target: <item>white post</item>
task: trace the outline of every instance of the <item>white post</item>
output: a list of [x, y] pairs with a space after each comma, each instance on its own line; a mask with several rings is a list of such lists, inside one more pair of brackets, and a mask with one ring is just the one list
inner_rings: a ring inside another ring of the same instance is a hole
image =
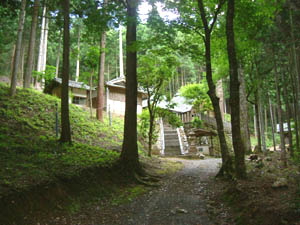
[[120, 77], [124, 77], [123, 61], [123, 56], [122, 41], [122, 27], [123, 26], [119, 25], [119, 59], [120, 73]]
[[39, 52], [37, 66], [37, 71], [39, 72], [43, 71], [40, 69], [42, 69], [42, 65], [43, 59], [42, 61], [43, 53], [44, 37], [45, 24], [46, 12], [46, 6], [44, 6], [43, 10], [42, 23], [41, 28], [41, 32], [39, 48]]
[[106, 111], [108, 117], [109, 115], [109, 90], [107, 86], [106, 91]]
[[182, 142], [180, 132], [180, 128], [177, 128], [177, 133], [180, 146], [181, 155], [184, 155], [185, 154], [184, 151]]
[[78, 28], [78, 34], [77, 39], [78, 37], [77, 44], [77, 49], [78, 53], [77, 51], [76, 67], [75, 81], [78, 82], [79, 78], [80, 66], [80, 28], [81, 28], [79, 23]]
[[164, 131], [163, 121], [161, 117], [160, 119], [160, 132], [161, 136], [160, 134], [161, 138], [161, 155], [164, 155], [165, 148], [165, 144]]
[[[48, 24], [49, 20], [46, 16], [45, 23], [44, 38], [43, 43], [44, 41], [43, 48], [43, 52], [42, 50], [43, 55], [42, 56], [42, 60], [41, 71], [45, 71], [46, 69], [47, 52], [47, 48], [48, 32]], [[42, 86], [43, 89], [45, 84], [45, 80], [43, 77], [42, 82], [41, 84]]]

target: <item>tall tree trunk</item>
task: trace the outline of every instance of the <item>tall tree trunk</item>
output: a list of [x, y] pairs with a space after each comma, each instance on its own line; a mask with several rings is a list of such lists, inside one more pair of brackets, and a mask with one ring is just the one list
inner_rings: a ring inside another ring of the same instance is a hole
[[25, 88], [30, 88], [32, 76], [33, 64], [35, 52], [36, 33], [38, 17], [39, 7], [40, 0], [35, 0], [34, 3], [34, 9], [32, 19], [31, 30], [29, 44], [28, 52], [27, 57], [27, 61], [26, 63], [27, 67], [25, 71], [24, 81], [23, 86]]
[[[259, 100], [260, 100], [258, 104], [259, 104], [259, 116], [260, 126], [260, 130], [262, 145], [262, 151], [265, 152], [266, 152], [266, 145], [265, 130], [264, 121], [263, 110], [264, 112], [263, 106], [261, 102], [261, 97], [260, 95]], [[259, 90], [259, 96], [261, 92]]]
[[48, 36], [49, 23], [49, 19], [46, 14], [45, 27], [44, 41], [43, 48], [44, 48], [43, 51], [43, 58], [42, 71], [45, 71], [46, 69], [47, 53]]
[[19, 81], [22, 85], [23, 84], [24, 74], [24, 66], [25, 50], [25, 46], [23, 43], [21, 50], [21, 62], [19, 70], [20, 75], [19, 73]]
[[240, 125], [240, 105], [239, 86], [238, 65], [236, 57], [235, 47], [234, 30], [234, 26], [233, 22], [234, 20], [235, 0], [228, 0], [228, 4], [226, 22], [226, 26], [227, 48], [228, 55], [230, 74], [230, 97], [231, 115], [232, 135], [233, 145], [235, 156], [235, 166], [237, 178], [241, 179], [246, 178], [245, 153], [245, 150], [241, 134]]
[[282, 110], [281, 98], [280, 94], [279, 77], [278, 71], [277, 68], [276, 59], [274, 59], [275, 71], [275, 76], [276, 94], [277, 104], [278, 112], [278, 116], [280, 128], [280, 139], [281, 159], [283, 163], [283, 166], [287, 166], [286, 156], [285, 149], [284, 131], [283, 128]]
[[64, 24], [63, 46], [63, 58], [62, 79], [61, 101], [61, 124], [62, 130], [60, 140], [63, 144], [67, 142], [71, 143], [71, 132], [70, 128], [69, 109], [69, 89], [68, 85], [69, 81], [69, 66], [70, 44], [70, 32], [69, 30], [70, 20], [69, 16], [70, 4], [69, 0], [66, 0], [62, 1], [63, 6]]
[[270, 97], [268, 97], [269, 99], [270, 115], [271, 119], [272, 137], [274, 149], [275, 152], [276, 150], [276, 144], [275, 137], [276, 127], [274, 127], [274, 122], [273, 113], [271, 101]]
[[[40, 38], [39, 51], [37, 65], [37, 71], [40, 72], [44, 71], [45, 69], [44, 63], [45, 51], [45, 43], [47, 24], [47, 20], [46, 15], [47, 13], [46, 0], [44, 1], [43, 12], [42, 21]], [[41, 89], [40, 82], [36, 82], [36, 87]]]
[[290, 77], [292, 82], [291, 83], [293, 90], [293, 103], [294, 117], [295, 125], [296, 143], [296, 149], [298, 150], [300, 149], [299, 136], [299, 130], [298, 126], [299, 122], [298, 107], [299, 98], [298, 91], [298, 85], [297, 78], [294, 73], [290, 73]]
[[254, 129], [255, 138], [257, 138], [257, 131], [256, 116], [256, 112], [255, 103], [253, 106], [253, 115]]
[[224, 106], [223, 108], [224, 103], [224, 99], [223, 84], [222, 79], [221, 79], [217, 81], [216, 86], [216, 93], [219, 99], [219, 105], [221, 112], [222, 119], [224, 122]]
[[21, 9], [19, 17], [18, 30], [17, 40], [16, 45], [16, 49], [14, 57], [14, 61], [11, 79], [10, 94], [10, 96], [14, 96], [16, 92], [17, 81], [17, 77], [18, 69], [20, 58], [20, 53], [22, 44], [23, 28], [24, 28], [25, 14], [26, 0], [22, 0], [21, 5]]
[[169, 95], [170, 99], [171, 99], [173, 95], [172, 94], [172, 88], [171, 81], [170, 79], [168, 85], [169, 83]]
[[10, 63], [11, 61], [10, 66], [10, 77], [12, 77], [13, 70], [14, 66], [14, 60], [16, 52], [16, 45], [13, 45], [11, 59]]
[[152, 144], [153, 134], [154, 120], [154, 116], [152, 110], [150, 110], [150, 107], [152, 106], [148, 107], [150, 116], [149, 126], [148, 137], [148, 156], [151, 157], [152, 155]]
[[78, 82], [79, 78], [80, 68], [80, 36], [81, 26], [79, 23], [78, 28], [77, 43], [77, 52], [76, 67], [75, 81]]
[[299, 67], [299, 63], [297, 59], [296, 47], [295, 43], [296, 43], [294, 31], [294, 25], [292, 11], [291, 7], [291, 3], [289, 1], [289, 20], [291, 31], [290, 30], [292, 41], [292, 54], [294, 63], [295, 75], [294, 83], [296, 91], [296, 95], [295, 114], [295, 124], [297, 128], [296, 129], [296, 142], [297, 150], [299, 150], [300, 149], [299, 136], [300, 127], [299, 108], [299, 96], [300, 78]]
[[92, 74], [91, 72], [89, 83], [90, 87], [89, 94], [89, 103], [91, 118], [93, 117], [93, 113], [92, 100], [92, 88], [93, 82], [94, 68], [92, 72]]
[[268, 116], [267, 110], [268, 112], [267, 106], [264, 110], [264, 114], [265, 128], [265, 132], [266, 140], [268, 140], [268, 118], [267, 114]]
[[260, 123], [261, 123], [260, 120], [259, 111], [260, 109], [259, 100], [260, 102], [259, 97], [258, 90], [256, 90], [255, 93], [255, 110], [256, 126], [257, 142], [257, 150], [258, 152], [262, 152], [261, 144], [261, 140]]
[[124, 77], [123, 59], [123, 52], [122, 41], [123, 43], [122, 38], [122, 27], [123, 26], [119, 25], [119, 65], [120, 73], [120, 77]]
[[[293, 148], [293, 138], [291, 128], [291, 114], [292, 116], [290, 105], [288, 95], [287, 88], [286, 86], [288, 85], [283, 85], [285, 105], [286, 105], [287, 117], [288, 128], [289, 144], [289, 148], [290, 154], [293, 158], [294, 153]], [[282, 78], [283, 80], [283, 77]]]
[[107, 32], [103, 31], [101, 36], [100, 51], [101, 51], [99, 63], [100, 65], [100, 69], [98, 75], [98, 86], [97, 101], [98, 99], [97, 106], [97, 119], [103, 122], [103, 117], [104, 99], [104, 78], [105, 60], [105, 56], [106, 38], [106, 33]]
[[60, 29], [59, 34], [59, 40], [57, 52], [56, 61], [56, 72], [55, 76], [57, 79], [59, 71], [60, 58], [61, 42], [62, 31]]
[[184, 74], [185, 73], [181, 72], [181, 86], [184, 86]]
[[128, 170], [132, 172], [137, 172], [140, 170], [140, 166], [138, 153], [137, 138], [137, 50], [133, 47], [136, 42], [137, 13], [138, 1], [136, 0], [127, 0], [127, 21], [126, 44], [127, 48], [126, 49], [126, 101], [125, 112], [124, 131], [124, 135], [122, 149], [120, 158], [123, 165], [125, 165]]
[[[209, 29], [204, 6], [203, 4], [203, 0], [198, 0], [198, 5], [201, 17], [202, 22], [204, 26], [205, 37], [203, 38], [205, 43], [205, 50], [206, 72], [206, 77], [208, 84], [209, 89], [208, 94], [212, 102], [215, 114], [217, 126], [218, 135], [220, 143], [221, 148], [222, 160], [222, 166], [218, 174], [221, 175], [232, 176], [232, 160], [230, 155], [228, 149], [225, 137], [224, 127], [221, 113], [219, 103], [219, 99], [216, 94], [216, 87], [213, 81], [212, 77], [211, 54], [211, 30], [213, 23]], [[222, 5], [220, 4], [218, 9], [220, 9]]]
[[245, 151], [245, 153], [250, 154], [251, 152], [250, 132], [249, 131], [249, 120], [248, 107], [247, 98], [245, 81], [244, 76], [242, 69], [240, 69], [239, 77], [240, 87], [239, 91], [240, 97], [240, 119], [241, 135]]
[[176, 83], [174, 75], [173, 75], [171, 79], [172, 79], [172, 83], [174, 96], [176, 95]]
[[183, 69], [183, 86], [186, 85], [186, 76], [185, 72], [186, 72], [184, 67]]
[[110, 66], [108, 62], [107, 67], [107, 79], [105, 80], [109, 81], [110, 79]]
[[[46, 15], [45, 26], [45, 30], [44, 39], [43, 50], [42, 67], [42, 71], [46, 71], [47, 54], [48, 35], [49, 25], [48, 27], [49, 23], [49, 19]], [[43, 77], [42, 80], [41, 84], [41, 88], [44, 89], [45, 85], [45, 77]]]
[[298, 86], [300, 86], [300, 79], [299, 66], [297, 58], [296, 47], [295, 43], [296, 43], [294, 32], [294, 26], [292, 12], [290, 2], [289, 5], [289, 21], [291, 29], [290, 34], [291, 32], [292, 44], [292, 53], [294, 62], [294, 66], [296, 75], [298, 78]]
[[115, 68], [116, 74], [116, 78], [119, 76], [118, 71], [119, 73], [118, 66], [118, 55], [116, 50], [116, 52], [115, 59], [116, 57], [115, 62]]

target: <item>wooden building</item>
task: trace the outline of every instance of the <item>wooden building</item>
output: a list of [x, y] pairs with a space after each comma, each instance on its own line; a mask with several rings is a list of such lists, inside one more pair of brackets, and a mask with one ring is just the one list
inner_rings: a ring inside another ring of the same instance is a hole
[[[114, 114], [124, 116], [125, 114], [125, 89], [126, 91], [125, 84], [125, 77], [119, 77], [114, 79], [107, 82], [106, 85], [106, 103], [105, 103], [107, 110]], [[137, 112], [139, 115], [142, 111], [142, 101], [147, 97], [146, 93], [139, 89], [138, 91], [137, 104]]]
[[[69, 102], [77, 105], [84, 106], [89, 106], [89, 102], [90, 86], [86, 85], [82, 82], [78, 82], [70, 80], [69, 81], [69, 89], [70, 93], [69, 98]], [[45, 92], [50, 94], [59, 98], [61, 98], [61, 94], [62, 80], [61, 78], [54, 78], [49, 85], [45, 88]], [[92, 88], [92, 92], [94, 92], [96, 88]]]

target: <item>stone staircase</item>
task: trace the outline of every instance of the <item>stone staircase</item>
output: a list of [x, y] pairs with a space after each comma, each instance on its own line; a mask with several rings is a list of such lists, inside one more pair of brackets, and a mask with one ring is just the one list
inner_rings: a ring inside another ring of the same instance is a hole
[[165, 123], [164, 124], [164, 130], [165, 148], [164, 155], [167, 156], [176, 156], [181, 155], [180, 145], [178, 135], [176, 128], [173, 128], [169, 125]]

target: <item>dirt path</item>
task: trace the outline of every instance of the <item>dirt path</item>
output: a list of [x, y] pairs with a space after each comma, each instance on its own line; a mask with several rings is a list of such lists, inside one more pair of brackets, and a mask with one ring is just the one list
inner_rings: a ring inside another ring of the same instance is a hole
[[206, 210], [206, 205], [203, 198], [201, 195], [204, 190], [204, 185], [205, 181], [216, 174], [220, 160], [218, 159], [192, 160], [176, 159], [170, 159], [170, 160], [183, 162], [184, 166], [183, 169], [164, 181], [161, 187], [155, 189], [131, 202], [118, 206], [92, 210], [88, 214], [82, 215], [71, 222], [70, 220], [66, 223], [76, 224], [93, 225], [100, 224], [149, 225], [205, 225], [212, 224], [209, 220]]

